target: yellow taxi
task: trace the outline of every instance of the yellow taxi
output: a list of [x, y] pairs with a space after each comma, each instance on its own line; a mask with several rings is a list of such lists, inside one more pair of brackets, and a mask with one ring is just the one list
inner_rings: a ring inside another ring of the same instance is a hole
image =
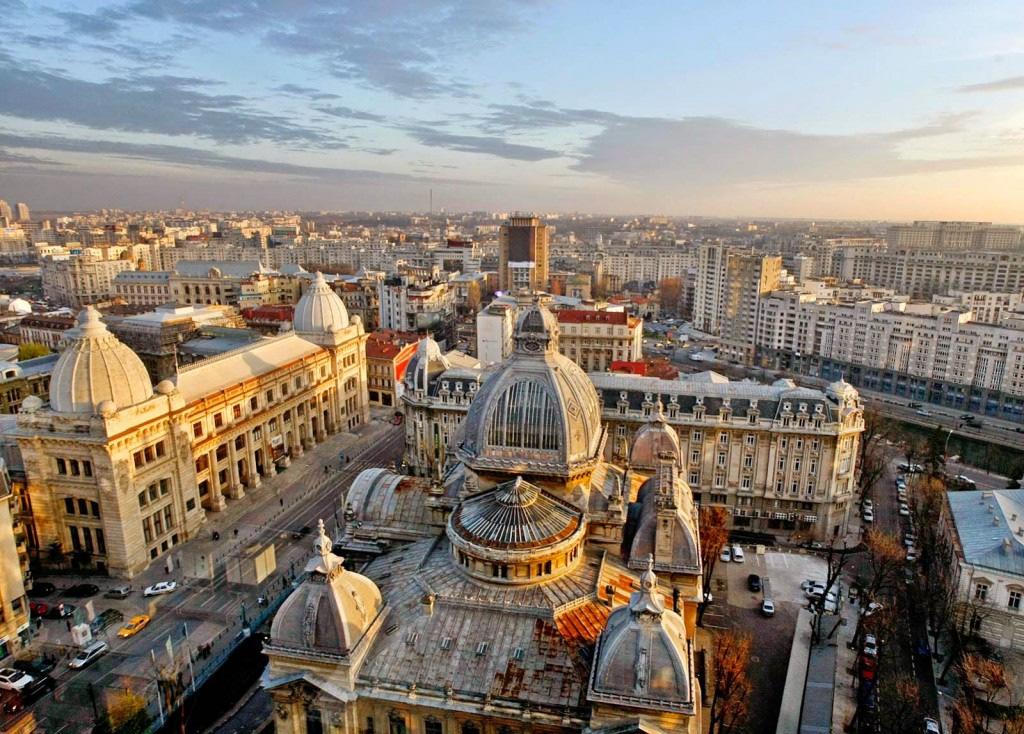
[[118, 632], [118, 636], [122, 638], [130, 637], [136, 634], [152, 621], [149, 615], [142, 614], [132, 617]]

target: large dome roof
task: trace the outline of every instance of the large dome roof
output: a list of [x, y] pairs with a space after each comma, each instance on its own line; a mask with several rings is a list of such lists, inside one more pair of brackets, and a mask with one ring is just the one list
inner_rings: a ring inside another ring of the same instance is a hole
[[99, 414], [102, 402], [110, 401], [116, 410], [138, 404], [153, 396], [153, 386], [145, 366], [135, 353], [108, 331], [97, 310], [88, 305], [77, 317], [77, 325], [66, 333], [64, 350], [56, 362], [51, 378], [49, 394], [51, 408], [57, 412]]
[[294, 309], [293, 327], [296, 332], [316, 333], [331, 332], [349, 326], [349, 317], [345, 306], [341, 299], [327, 283], [322, 273], [318, 271], [315, 275], [313, 281], [299, 300]]
[[319, 523], [319, 533], [314, 545], [316, 553], [307, 565], [308, 578], [283, 603], [272, 623], [270, 644], [275, 647], [305, 650], [338, 655], [349, 655], [358, 645], [384, 608], [384, 603], [379, 589], [369, 578], [343, 568], [343, 559], [333, 554], [331, 541], [326, 535], [322, 519]]
[[662, 456], [671, 456], [678, 464], [681, 459], [681, 452], [679, 438], [674, 428], [667, 423], [661, 410], [659, 403], [657, 412], [652, 415], [651, 419], [637, 430], [629, 455], [629, 464], [634, 468], [647, 471], [657, 470]]
[[596, 390], [584, 371], [569, 359], [558, 353], [558, 325], [552, 314], [540, 304], [534, 304], [524, 310], [517, 323], [514, 353], [487, 379], [470, 407], [463, 425], [463, 440], [457, 450], [458, 457], [474, 470], [495, 471], [512, 474], [566, 476], [584, 464], [599, 460], [602, 435], [601, 410]]

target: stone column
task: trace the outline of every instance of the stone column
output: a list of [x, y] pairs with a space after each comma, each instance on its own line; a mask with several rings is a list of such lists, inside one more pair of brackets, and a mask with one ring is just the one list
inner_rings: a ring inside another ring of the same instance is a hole
[[255, 448], [251, 428], [246, 434], [246, 455], [249, 469], [248, 486], [251, 488], [258, 488], [261, 484], [261, 480], [258, 469], [255, 454], [256, 446]]
[[212, 449], [207, 456], [208, 462], [210, 496], [209, 499], [209, 504], [211, 511], [219, 512], [225, 509], [226, 503], [219, 482], [219, 473], [217, 468], [216, 451]]
[[268, 479], [274, 476], [275, 472], [274, 467], [274, 462], [272, 458], [272, 451], [270, 443], [270, 438], [269, 423], [264, 423], [261, 428], [264, 461], [263, 474], [264, 478]]
[[230, 484], [228, 490], [229, 496], [233, 499], [241, 499], [245, 494], [239, 477], [238, 466], [238, 460], [234, 444], [234, 439], [231, 439], [228, 443], [229, 472]]

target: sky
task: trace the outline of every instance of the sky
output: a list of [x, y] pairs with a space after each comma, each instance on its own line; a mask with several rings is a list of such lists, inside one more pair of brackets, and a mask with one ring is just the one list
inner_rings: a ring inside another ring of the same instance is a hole
[[1018, 2], [811, 2], [656, 0], [642, 3], [560, 0], [46, 0], [0, 0], [4, 39], [0, 47], [0, 197], [44, 210], [175, 208], [427, 211], [432, 191], [434, 209], [850, 219], [964, 219], [1024, 223], [1024, 11]]

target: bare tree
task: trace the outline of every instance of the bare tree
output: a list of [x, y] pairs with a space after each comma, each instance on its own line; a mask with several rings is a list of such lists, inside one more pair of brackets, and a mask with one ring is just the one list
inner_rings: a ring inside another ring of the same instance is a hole
[[878, 720], [879, 730], [888, 734], [918, 734], [923, 728], [921, 724], [924, 713], [921, 707], [919, 686], [913, 677], [905, 673], [901, 673], [885, 683], [885, 694], [879, 697]]
[[841, 601], [841, 586], [839, 580], [851, 558], [857, 551], [856, 547], [838, 546], [834, 539], [826, 550], [825, 558], [827, 566], [827, 574], [824, 586], [824, 593], [817, 597], [812, 597], [809, 608], [812, 613], [811, 625], [812, 635], [811, 639], [812, 645], [821, 644], [823, 640], [831, 638], [835, 634], [843, 619], [836, 613], [835, 618], [835, 623], [826, 635], [823, 627], [829, 593], [834, 589], [837, 606]]
[[702, 566], [703, 597], [699, 606], [697, 624], [701, 623], [708, 604], [707, 600], [710, 589], [712, 575], [720, 554], [728, 541], [728, 511], [723, 506], [701, 506], [699, 513], [699, 529], [701, 562]]
[[893, 423], [876, 410], [864, 410], [864, 430], [861, 435], [859, 456], [859, 484], [864, 498], [870, 497], [878, 481], [884, 474], [888, 463], [892, 456], [892, 451], [888, 444]]
[[752, 686], [748, 673], [751, 643], [750, 635], [730, 630], [725, 630], [715, 636], [712, 652], [712, 670], [714, 679], [709, 719], [710, 723], [708, 734], [729, 734], [745, 721], [748, 709], [748, 701]]

